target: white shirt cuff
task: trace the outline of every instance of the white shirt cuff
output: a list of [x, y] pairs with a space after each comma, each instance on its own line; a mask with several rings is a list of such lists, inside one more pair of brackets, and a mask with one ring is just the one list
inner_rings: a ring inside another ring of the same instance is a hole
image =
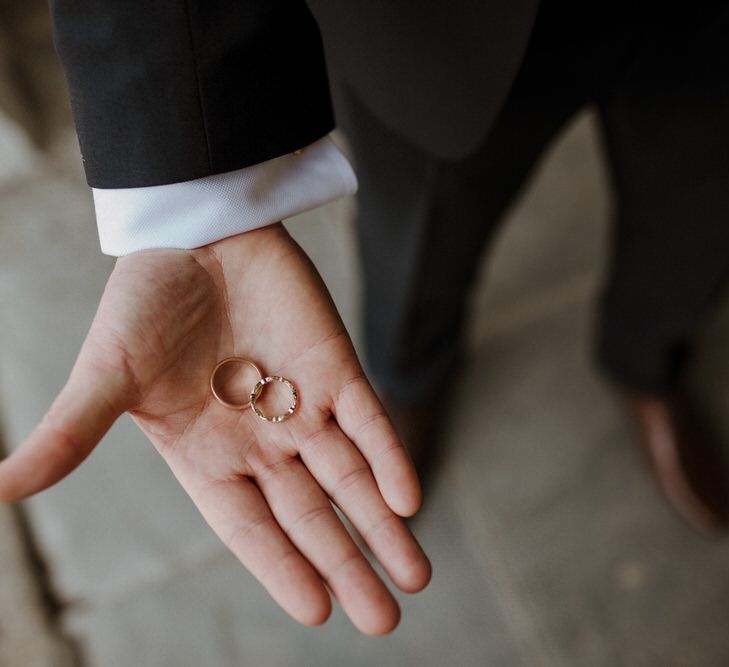
[[148, 248], [196, 248], [230, 236], [262, 227], [322, 205], [339, 197], [356, 193], [357, 181], [350, 164], [328, 135], [299, 152], [289, 154], [242, 169], [185, 182], [158, 186], [117, 189], [92, 189], [102, 253], [114, 256], [120, 256]]

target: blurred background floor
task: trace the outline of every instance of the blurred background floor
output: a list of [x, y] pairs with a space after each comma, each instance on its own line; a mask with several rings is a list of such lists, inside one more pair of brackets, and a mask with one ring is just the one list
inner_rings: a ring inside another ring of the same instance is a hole
[[[458, 387], [442, 471], [414, 528], [434, 562], [434, 581], [422, 595], [402, 596], [403, 622], [391, 637], [362, 638], [338, 611], [322, 629], [304, 629], [288, 619], [210, 532], [161, 460], [128, 418], [123, 418], [87, 462], [62, 483], [20, 507], [28, 531], [10, 510], [0, 510], [0, 665], [272, 667], [399, 666], [719, 667], [729, 664], [729, 540], [706, 540], [690, 532], [665, 506], [644, 470], [631, 427], [611, 390], [593, 371], [590, 354], [593, 315], [604, 263], [609, 213], [607, 186], [591, 117], [583, 114], [552, 149], [529, 188], [509, 214], [492, 260], [474, 295], [469, 358]], [[42, 415], [69, 372], [114, 260], [99, 253], [89, 192], [83, 182], [72, 137], [49, 165], [35, 158], [11, 122], [0, 122], [0, 314], [0, 403], [6, 447], [18, 444]], [[320, 269], [351, 333], [358, 339], [358, 287], [350, 201], [341, 201], [286, 224]], [[692, 380], [729, 436], [729, 315], [725, 307], [705, 328]], [[41, 568], [27, 556], [34, 553], [43, 561]]]

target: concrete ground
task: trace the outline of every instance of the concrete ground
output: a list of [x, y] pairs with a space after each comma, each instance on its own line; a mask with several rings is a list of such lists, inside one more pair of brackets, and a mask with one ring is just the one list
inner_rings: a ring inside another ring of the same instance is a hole
[[[535, 181], [510, 214], [488, 270], [483, 272], [473, 300], [469, 359], [456, 392], [445, 465], [415, 528], [434, 563], [434, 581], [424, 593], [403, 599], [403, 622], [393, 636], [377, 639], [362, 638], [338, 611], [322, 629], [303, 629], [287, 618], [214, 537], [155, 452], [127, 418], [121, 420], [87, 462], [60, 485], [22, 504], [27, 531], [9, 509], [0, 513], [0, 665], [88, 665], [102, 667], [302, 667], [380, 666], [465, 667], [721, 667], [729, 663], [729, 541], [696, 537], [667, 509], [643, 470], [631, 427], [612, 392], [591, 367], [590, 346], [595, 300], [603, 274], [608, 214], [607, 187], [590, 116], [581, 116], [550, 153]], [[0, 124], [0, 150], [11, 157], [0, 176], [0, 400], [6, 444], [16, 445], [40, 418], [70, 369], [113, 261], [99, 254], [89, 196], [72, 147], [50, 166], [31, 161], [27, 148]], [[357, 338], [357, 278], [351, 221], [352, 203], [344, 201], [291, 221], [288, 226], [321, 270], [350, 330]], [[729, 436], [729, 357], [723, 344], [729, 329], [729, 315], [724, 311], [706, 325], [692, 379]]]

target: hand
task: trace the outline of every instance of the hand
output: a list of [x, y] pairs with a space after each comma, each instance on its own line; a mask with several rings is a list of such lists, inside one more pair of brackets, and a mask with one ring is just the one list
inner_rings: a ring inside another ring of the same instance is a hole
[[[81, 463], [119, 416], [127, 410], [158, 450], [214, 531], [290, 615], [304, 624], [321, 624], [332, 610], [327, 586], [356, 626], [367, 635], [390, 632], [400, 619], [397, 603], [349, 535], [333, 509], [330, 498], [358, 530], [393, 582], [403, 591], [416, 592], [428, 584], [430, 564], [400, 517], [416, 513], [421, 495], [412, 464], [361, 369], [348, 336], [321, 279], [307, 257], [280, 224], [229, 238], [197, 250], [146, 250], [117, 260], [89, 333], [67, 383], [40, 424], [10, 457], [0, 464], [0, 499], [9, 503], [53, 485]], [[209, 375], [218, 360], [235, 355], [252, 359], [267, 373], [288, 376], [299, 389], [300, 405], [288, 420], [275, 424], [262, 421], [249, 409], [238, 411], [225, 408], [210, 395]]]

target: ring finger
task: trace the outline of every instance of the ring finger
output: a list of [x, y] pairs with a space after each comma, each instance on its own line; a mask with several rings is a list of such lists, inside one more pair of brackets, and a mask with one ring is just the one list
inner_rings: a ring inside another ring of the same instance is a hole
[[290, 539], [321, 575], [353, 623], [364, 633], [375, 635], [391, 632], [399, 620], [399, 609], [396, 601], [357, 546], [337, 516], [327, 496], [298, 458], [290, 458], [275, 464], [257, 473], [255, 478], [275, 517]]

